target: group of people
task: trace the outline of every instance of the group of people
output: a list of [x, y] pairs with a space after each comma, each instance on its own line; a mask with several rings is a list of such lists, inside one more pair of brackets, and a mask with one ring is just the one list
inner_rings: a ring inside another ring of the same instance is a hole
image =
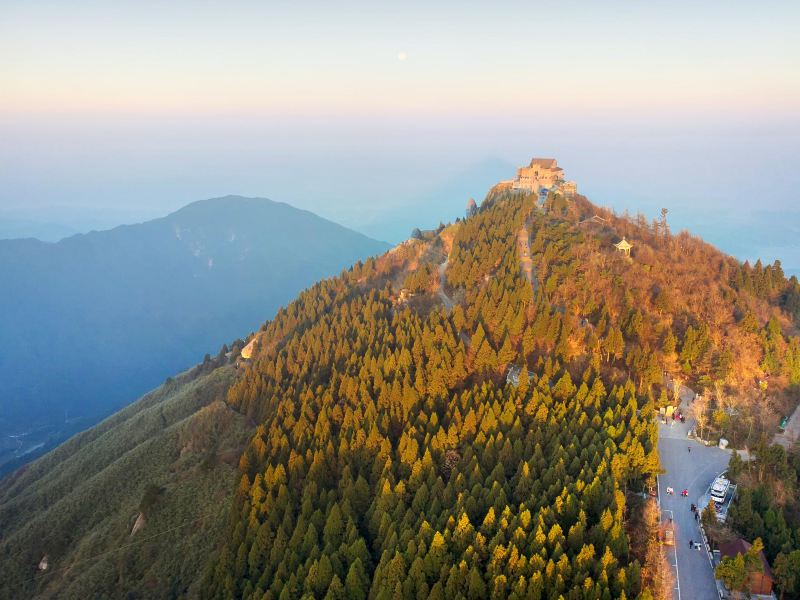
[[[674, 488], [670, 487], [666, 487], [666, 493], [669, 495], [674, 495], [675, 493]], [[683, 497], [688, 497], [688, 489], [684, 489], [681, 493], [682, 498]]]
[[[699, 550], [703, 547], [699, 542], [695, 542], [690, 539], [689, 542], [689, 548], [691, 549], [693, 548]], [[690, 507], [690, 510], [694, 513], [696, 521], [699, 519], [699, 512], [696, 505], [693, 502]]]

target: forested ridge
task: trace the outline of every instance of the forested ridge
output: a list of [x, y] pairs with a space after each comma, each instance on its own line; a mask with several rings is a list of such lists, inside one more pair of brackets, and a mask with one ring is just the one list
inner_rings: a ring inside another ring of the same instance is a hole
[[[447, 279], [449, 288], [466, 288], [465, 301], [449, 314], [440, 306], [397, 304], [392, 282], [401, 266], [389, 256], [360, 265], [336, 279], [320, 283], [275, 317], [262, 334], [266, 344], [254, 365], [229, 391], [229, 404], [262, 422], [240, 462], [242, 474], [226, 543], [206, 572], [209, 597], [282, 598], [457, 598], [627, 598], [648, 597], [640, 562], [633, 556], [625, 529], [626, 488], [658, 471], [655, 423], [639, 414], [646, 397], [632, 380], [596, 365], [572, 344], [573, 331], [547, 282], [537, 293], [521, 274], [515, 233], [530, 219], [540, 245], [548, 234], [562, 240], [539, 255], [554, 276], [568, 276], [574, 262], [565, 221], [535, 213], [532, 197], [512, 196], [487, 201], [479, 214], [454, 227]], [[507, 365], [525, 360], [534, 376], [524, 371], [518, 388], [504, 382]], [[441, 244], [441, 237], [416, 244]]]
[[[781, 305], [796, 286], [770, 266], [768, 290], [759, 296], [740, 285], [750, 270], [686, 233], [673, 236], [665, 222], [619, 217], [580, 198], [570, 201], [552, 194], [542, 212], [529, 196], [492, 192], [474, 217], [411, 241], [392, 254], [370, 261], [310, 289], [263, 329], [264, 347], [253, 367], [229, 390], [228, 403], [262, 423], [239, 464], [242, 472], [227, 540], [205, 573], [208, 597], [281, 598], [624, 598], [661, 596], [661, 564], [647, 548], [631, 549], [625, 527], [631, 488], [641, 490], [659, 469], [652, 409], [669, 401], [662, 372], [697, 385], [736, 393], [767, 372], [793, 381], [797, 376], [797, 344], [782, 332], [792, 326]], [[437, 288], [434, 264], [449, 252], [445, 292], [460, 299], [451, 313], [424, 298]], [[522, 275], [517, 237], [526, 225], [534, 269], [533, 285]], [[638, 245], [633, 261], [614, 252], [612, 244], [625, 234]], [[506, 383], [505, 373], [515, 363], [522, 368], [518, 387]], [[422, 294], [403, 302], [399, 281]]]
[[[800, 363], [796, 331], [798, 281], [785, 279], [779, 265], [741, 264], [686, 232], [671, 233], [665, 218], [653, 222], [596, 207], [584, 198], [550, 195], [541, 209], [533, 196], [494, 189], [472, 217], [415, 236], [380, 257], [367, 260], [304, 291], [255, 334], [253, 358], [245, 362], [222, 351], [217, 360], [232, 376], [220, 394], [255, 430], [240, 457], [227, 525], [215, 544], [203, 571], [192, 582], [160, 574], [146, 583], [148, 593], [185, 597], [268, 599], [403, 598], [535, 598], [546, 599], [665, 598], [672, 588], [656, 540], [657, 510], [640, 496], [652, 487], [660, 469], [654, 409], [675, 402], [673, 380], [704, 393], [696, 415], [707, 436], [727, 435], [735, 445], [754, 445], [773, 433], [778, 415], [796, 405]], [[131, 586], [117, 586], [108, 560], [100, 582], [87, 575], [71, 585], [110, 597], [141, 597]], [[763, 529], [778, 536], [767, 542], [770, 556], [789, 547], [768, 514]], [[634, 244], [631, 259], [613, 248], [623, 236]], [[37, 558], [49, 548], [38, 542], [30, 553]], [[50, 552], [53, 566], [62, 567], [57, 554]], [[754, 511], [766, 504], [753, 495]]]
[[79, 434], [25, 468], [0, 481], [0, 599], [83, 600], [89, 598], [118, 599], [196, 597], [197, 577], [222, 534], [237, 478], [237, 458], [253, 431], [241, 416], [226, 406], [222, 399], [237, 371], [233, 366], [224, 364], [224, 354], [176, 377], [98, 425]]

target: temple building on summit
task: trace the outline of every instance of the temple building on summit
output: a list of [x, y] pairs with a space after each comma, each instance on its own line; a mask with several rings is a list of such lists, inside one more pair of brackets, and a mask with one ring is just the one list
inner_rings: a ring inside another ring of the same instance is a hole
[[569, 196], [577, 193], [577, 187], [574, 182], [565, 180], [563, 169], [558, 166], [556, 158], [533, 158], [528, 166], [518, 168], [516, 177], [510, 183], [512, 189], [528, 191], [537, 194], [544, 192], [557, 191]]

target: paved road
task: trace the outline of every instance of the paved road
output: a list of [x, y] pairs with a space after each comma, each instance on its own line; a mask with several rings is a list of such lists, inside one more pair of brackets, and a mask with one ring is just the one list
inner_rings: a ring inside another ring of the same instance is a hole
[[[700, 497], [704, 495], [716, 476], [727, 468], [730, 452], [716, 447], [708, 447], [687, 438], [687, 432], [693, 425], [688, 418], [685, 424], [673, 421], [670, 425], [659, 424], [659, 454], [666, 473], [659, 477], [659, 494], [663, 516], [673, 513], [676, 543], [674, 547], [666, 547], [667, 559], [677, 572], [676, 585], [674, 596], [675, 600], [715, 600], [719, 598], [711, 565], [706, 550], [689, 549], [689, 541], [701, 540], [699, 527], [690, 508], [691, 503], [699, 504]], [[683, 498], [679, 495], [684, 488], [689, 490], [689, 498]], [[667, 486], [675, 489], [675, 495], [666, 495]]]

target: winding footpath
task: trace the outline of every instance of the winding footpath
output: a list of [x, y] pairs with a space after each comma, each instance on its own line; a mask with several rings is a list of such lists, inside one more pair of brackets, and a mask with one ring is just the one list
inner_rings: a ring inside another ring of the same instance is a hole
[[532, 286], [534, 293], [536, 293], [538, 282], [535, 276], [535, 270], [530, 251], [530, 233], [529, 229], [531, 222], [530, 216], [517, 234], [517, 247], [522, 270], [524, 275], [528, 280]]
[[439, 267], [439, 285], [438, 294], [444, 305], [448, 313], [451, 312], [455, 304], [451, 297], [447, 295], [445, 290], [446, 278], [446, 271], [449, 260], [449, 255]]

